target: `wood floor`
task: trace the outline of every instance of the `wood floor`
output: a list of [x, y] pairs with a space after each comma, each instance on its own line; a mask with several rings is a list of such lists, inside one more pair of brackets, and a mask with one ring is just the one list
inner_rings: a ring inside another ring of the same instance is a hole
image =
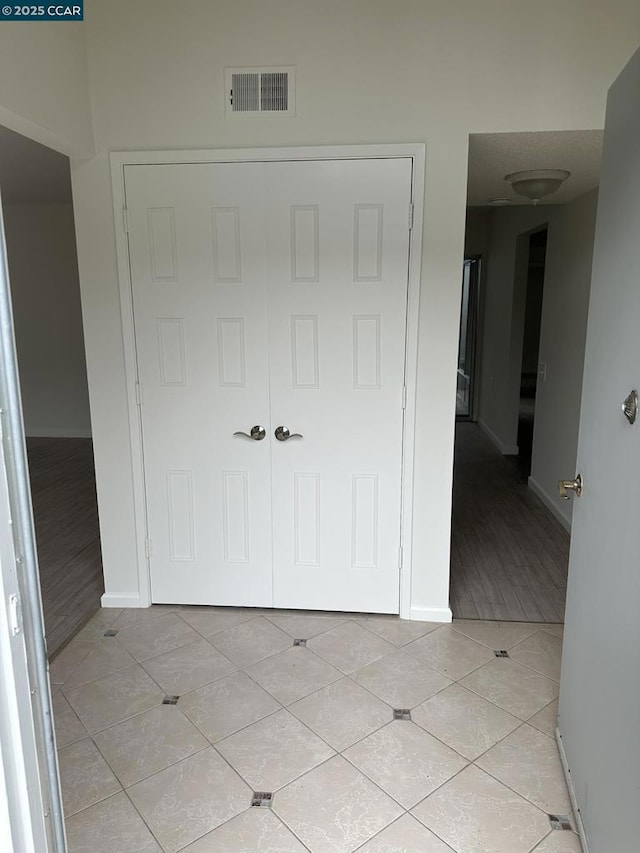
[[49, 656], [54, 654], [100, 606], [100, 597], [104, 591], [98, 521], [92, 443], [90, 439], [29, 438], [27, 446], [46, 633]]
[[518, 457], [501, 456], [475, 423], [458, 422], [456, 429], [452, 532], [451, 587], [451, 607], [456, 618], [543, 622], [564, 622], [564, 616], [569, 548], [569, 534], [527, 487], [527, 472]]

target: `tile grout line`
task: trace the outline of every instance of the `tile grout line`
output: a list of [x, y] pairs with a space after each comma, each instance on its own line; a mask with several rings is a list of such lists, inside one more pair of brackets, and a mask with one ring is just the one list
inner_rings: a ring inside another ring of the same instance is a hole
[[[398, 804], [404, 814], [410, 813], [411, 809], [407, 808], [400, 803], [381, 786], [368, 776], [366, 772], [354, 764], [348, 757], [344, 755], [344, 752], [369, 737], [376, 732], [389, 725], [392, 719], [382, 724], [353, 743], [339, 750], [332, 746], [324, 737], [314, 730], [303, 720], [298, 717], [294, 711], [290, 710], [293, 705], [320, 692], [328, 686], [346, 678], [349, 679], [352, 684], [356, 685], [378, 701], [391, 708], [387, 701], [383, 699], [365, 686], [357, 681], [355, 677], [359, 671], [388, 657], [394, 652], [402, 652], [410, 659], [445, 678], [449, 679], [450, 683], [441, 688], [421, 702], [412, 707], [418, 707], [436, 696], [443, 691], [454, 684], [458, 684], [464, 689], [468, 690], [474, 695], [479, 696], [482, 700], [507, 713], [506, 710], [480, 694], [460, 683], [465, 678], [469, 675], [487, 665], [490, 661], [479, 665], [462, 676], [457, 679], [452, 679], [444, 673], [406, 651], [406, 646], [430, 634], [438, 631], [438, 628], [426, 632], [422, 636], [409, 641], [402, 646], [398, 646], [386, 640], [374, 631], [361, 624], [352, 618], [344, 620], [340, 625], [351, 622], [359, 627], [363, 627], [373, 636], [386, 642], [390, 647], [388, 651], [380, 657], [349, 673], [342, 672], [339, 668], [333, 667], [338, 674], [335, 680], [319, 687], [287, 704], [283, 703], [266, 688], [260, 684], [248, 673], [244, 667], [239, 667], [210, 641], [210, 637], [204, 635], [185, 620], [182, 620], [198, 634], [200, 638], [209, 643], [215, 651], [236, 668], [234, 672], [222, 675], [181, 695], [187, 695], [205, 687], [220, 681], [227, 677], [238, 673], [242, 673], [263, 691], [273, 698], [273, 699], [280, 707], [272, 712], [261, 717], [257, 720], [229, 734], [215, 742], [211, 741], [191, 718], [184, 712], [180, 709], [181, 714], [184, 718], [205, 740], [207, 745], [184, 757], [162, 769], [154, 772], [133, 783], [131, 787], [164, 771], [187, 759], [204, 751], [211, 747], [214, 751], [234, 773], [247, 787], [252, 788], [241, 775], [219, 751], [215, 743], [219, 743], [225, 739], [241, 732], [258, 722], [267, 719], [282, 710], [286, 711], [304, 727], [313, 737], [317, 738], [327, 746], [331, 750], [333, 754], [324, 760], [293, 779], [280, 786], [275, 790], [280, 791], [312, 772], [339, 755], [358, 773], [360, 773], [371, 782], [372, 785], [383, 793], [387, 797]], [[524, 725], [529, 725], [535, 730], [544, 735], [546, 733], [542, 731], [529, 722], [534, 716], [550, 706], [555, 700], [554, 698], [537, 710], [524, 721], [516, 715], [513, 715], [519, 722], [515, 729], [508, 733], [502, 738], [474, 759], [470, 760], [464, 756], [444, 741], [439, 738], [427, 729], [414, 721], [415, 725], [421, 730], [427, 732], [429, 735], [460, 756], [466, 765], [450, 777], [437, 787], [425, 797], [418, 801], [419, 802], [410, 808], [414, 808], [420, 803], [427, 799], [444, 785], [451, 781], [460, 773], [472, 765], [482, 772], [495, 779], [506, 788], [512, 791], [518, 796], [528, 802], [541, 812], [542, 810], [527, 798], [520, 794], [487, 771], [477, 766], [476, 762], [491, 749], [496, 746], [512, 734], [517, 731]], [[130, 802], [132, 802], [127, 792], [128, 789], [123, 786], [113, 768], [106, 757], [100, 749], [94, 738], [94, 736], [119, 725], [122, 723], [155, 709], [159, 705], [155, 705], [151, 708], [131, 715], [123, 720], [113, 723], [106, 727], [95, 732], [88, 732], [86, 737], [83, 737], [65, 746], [71, 746], [81, 740], [89, 738], [94, 744], [110, 769], [121, 786], [121, 790], [126, 794]], [[138, 660], [132, 655], [135, 664], [138, 664], [141, 668], [163, 694], [165, 691], [145, 668], [144, 664], [149, 661], [163, 656], [179, 649], [192, 645], [196, 642], [200, 642], [200, 639], [193, 641], [189, 641], [165, 652], [160, 652], [150, 657], [143, 660]], [[70, 689], [70, 691], [94, 682], [98, 680], [112, 676], [127, 669], [132, 668], [133, 664], [106, 674], [83, 684]], [[247, 664], [247, 668], [255, 663], [270, 659], [287, 650], [279, 650], [257, 661]], [[526, 668], [551, 681], [556, 681], [545, 674], [541, 673], [525, 664], [515, 661]], [[533, 633], [516, 643], [512, 648], [516, 647], [545, 628], [538, 627]], [[98, 800], [86, 808], [74, 813], [74, 815], [80, 813], [88, 808], [111, 797], [116, 796], [120, 791], [115, 794], [109, 795]], [[309, 649], [318, 659], [326, 662], [331, 666], [335, 666], [320, 654], [312, 649]], [[465, 635], [469, 640], [484, 648], [491, 648], [489, 646]], [[65, 701], [69, 701], [64, 690], [64, 683], [58, 686], [61, 694]], [[320, 636], [338, 626], [327, 626], [327, 629], [314, 636]], [[69, 702], [71, 708], [74, 715], [79, 721], [83, 725], [74, 708]], [[274, 813], [280, 822], [286, 825], [286, 822], [276, 813]], [[67, 678], [69, 678], [82, 663], [82, 660], [74, 669]], [[380, 830], [381, 832], [397, 820], [400, 816]], [[252, 619], [246, 621], [249, 622], [263, 614], [258, 614]], [[270, 616], [265, 616], [266, 620], [271, 622]], [[135, 813], [140, 814], [137, 810], [134, 804]], [[141, 815], [140, 815], [145, 825], [147, 825]], [[205, 835], [214, 830], [208, 830]], [[303, 842], [299, 839], [301, 844], [306, 847]], [[122, 644], [127, 652], [130, 651]], [[298, 836], [291, 830], [296, 838]], [[157, 614], [160, 616], [169, 614]], [[177, 611], [170, 611], [171, 614]], [[459, 633], [464, 635], [464, 631]], [[245, 810], [238, 814], [243, 814]], [[536, 843], [541, 843], [542, 839]], [[549, 636], [555, 636], [550, 633]], [[285, 630], [283, 633], [288, 634]], [[193, 844], [193, 841], [188, 842]], [[88, 657], [91, 652], [86, 656]]]
[[[541, 807], [532, 802], [503, 781], [494, 776], [488, 771], [476, 765], [475, 762], [470, 762], [468, 765], [457, 772], [445, 782], [413, 806], [410, 812], [419, 805], [427, 800], [445, 785], [472, 766], [492, 779], [510, 791], [516, 796], [534, 808], [546, 817], [548, 817], [548, 812], [544, 811]], [[547, 836], [546, 834], [534, 844], [533, 851]], [[412, 815], [419, 820], [421, 819], [416, 815]], [[431, 829], [426, 823], [427, 828]]]
[[[402, 814], [389, 823], [382, 827], [380, 831], [387, 828], [393, 822], [409, 812], [408, 810], [378, 784], [359, 769], [354, 766], [342, 753], [338, 753], [306, 771], [294, 780], [286, 785], [277, 790], [282, 790], [290, 785], [300, 781], [303, 778], [334, 759], [339, 756], [351, 766], [355, 771], [359, 773], [387, 798], [391, 800], [402, 809]], [[278, 816], [297, 839], [298, 837], [295, 831], [282, 815], [276, 812]], [[371, 839], [363, 843], [368, 843]]]
[[394, 796], [383, 788], [380, 784], [370, 777], [366, 771], [362, 768], [357, 766], [349, 757], [341, 753], [341, 757], [349, 763], [353, 769], [360, 773], [366, 778], [388, 797], [392, 799], [395, 803], [403, 809], [405, 813], [409, 813], [421, 803], [449, 782], [466, 769], [469, 765], [468, 759], [463, 759], [468, 763], [461, 768], [431, 791], [411, 806], [407, 808]]
[[[365, 620], [359, 621], [352, 619], [355, 623], [369, 631], [372, 635], [389, 643], [398, 651], [402, 650], [408, 645], [427, 636], [428, 634], [433, 633], [439, 629], [437, 628], [428, 629], [423, 634], [408, 641], [400, 645], [399, 646], [378, 633], [372, 628], [368, 627]], [[404, 622], [419, 624], [419, 620], [400, 620]], [[451, 623], [442, 623], [443, 627]], [[426, 624], [439, 624], [429, 622]]]
[[[479, 696], [502, 710], [512, 714], [512, 716], [515, 716], [519, 718], [517, 714], [514, 714], [486, 697], [479, 693], [471, 687], [461, 683], [468, 676], [463, 676], [463, 678], [456, 682], [466, 689], [478, 696]], [[546, 707], [558, 698], [557, 694], [555, 697], [548, 702], [541, 708], [538, 710], [541, 710]], [[555, 685], [559, 685], [559, 682], [557, 682], [552, 679], [547, 679]], [[482, 666], [487, 666], [493, 661], [490, 661]], [[478, 670], [473, 670], [476, 672], [483, 667], [479, 667]], [[536, 673], [534, 674], [541, 675], [540, 673]], [[547, 676], [541, 676], [545, 678]], [[533, 714], [538, 713], [537, 711]]]
[[[234, 669], [232, 672], [223, 674], [209, 681], [183, 693], [179, 693], [180, 696], [189, 694], [197, 690], [214, 683], [228, 676], [232, 675], [236, 672], [240, 671], [236, 664], [227, 657], [211, 643], [209, 643], [214, 651], [222, 656]], [[144, 664], [179, 650], [188, 648], [188, 645], [195, 645], [203, 640], [207, 641], [207, 637], [194, 643], [179, 647], [170, 651], [162, 653], [154, 658], [147, 659], [139, 664], [149, 676], [157, 685], [163, 691], [164, 689], [147, 669]]]
[[124, 789], [116, 776], [116, 780], [120, 786], [120, 790], [111, 793], [100, 797], [98, 799], [86, 806], [69, 814], [64, 811], [64, 817], [65, 821], [70, 818], [72, 818], [103, 802], [124, 792]]
[[127, 789], [123, 789], [123, 793], [124, 793], [135, 812], [143, 823], [149, 832], [151, 836], [156, 842], [159, 848], [166, 853], [166, 850], [142, 814], [138, 809], [133, 801], [129, 795]]
[[528, 723], [524, 722], [495, 744], [471, 762], [469, 763], [511, 791], [517, 796], [529, 803], [547, 816], [549, 813], [533, 802], [525, 795], [517, 791], [510, 785], [503, 780], [494, 775], [491, 771], [479, 766], [476, 762], [485, 755], [492, 749], [497, 746], [505, 740], [511, 735], [520, 730], [526, 724]]
[[[336, 625], [329, 625], [323, 630], [306, 639], [312, 639], [326, 633], [336, 627], [348, 621], [356, 621], [351, 618], [346, 618]], [[272, 620], [283, 617], [266, 615], [265, 618], [269, 620], [276, 627], [288, 634], [290, 633], [281, 627]], [[322, 616], [312, 616], [308, 618], [322, 619]], [[288, 635], [293, 639], [296, 639], [292, 635]], [[297, 611], [291, 611], [294, 613]], [[323, 611], [318, 611], [319, 613]]]
[[[194, 645], [202, 640], [207, 641], [217, 653], [221, 655], [232, 665], [236, 668], [236, 672], [241, 668], [237, 665], [212, 643], [207, 638], [200, 634], [200, 639], [180, 645], [168, 650], [159, 653], [150, 657], [139, 660], [120, 642], [117, 636], [109, 639], [117, 641], [122, 648], [132, 657], [133, 662], [124, 666], [82, 683], [66, 689], [72, 691], [101, 680], [101, 679], [110, 677], [118, 673], [131, 668], [135, 665], [140, 666], [144, 671], [154, 682], [159, 689], [164, 690], [162, 688], [144, 666], [144, 664], [175, 651], [186, 648], [190, 645]], [[67, 681], [80, 666], [85, 662], [92, 652], [96, 649], [92, 649], [83, 660], [79, 662], [72, 672], [68, 676]], [[60, 689], [64, 696], [69, 700], [65, 691], [66, 681], [65, 682], [56, 684]], [[210, 684], [220, 679], [214, 679], [210, 682], [205, 683]], [[75, 641], [75, 636], [70, 642]], [[96, 643], [97, 648], [97, 641], [92, 641]], [[222, 678], [227, 676], [219, 676]], [[200, 685], [201, 687], [207, 685]]]
[[107, 764], [114, 775], [125, 791], [139, 783], [148, 779], [174, 766], [184, 760], [200, 753], [213, 746], [204, 735], [195, 726], [183, 712], [180, 712], [182, 717], [196, 729], [206, 742], [206, 745], [160, 769], [153, 772], [127, 785], [121, 781], [114, 767], [95, 739], [94, 735], [98, 735], [118, 726], [135, 718], [161, 707], [161, 704], [147, 710], [131, 716], [107, 728], [89, 735], [100, 754]]
[[[253, 808], [251, 805], [237, 814], [225, 820], [220, 824], [212, 829], [208, 830], [201, 836], [189, 842], [178, 850], [177, 853], [186, 850], [187, 847], [230, 823]], [[286, 830], [290, 832], [299, 843], [303, 846], [305, 851], [311, 852], [309, 847], [300, 840], [287, 825], [281, 817], [272, 808], [269, 809], [274, 817]]]
[[[330, 666], [338, 673], [338, 677], [316, 689], [312, 690], [311, 693], [302, 696], [287, 705], [286, 705], [279, 699], [266, 687], [261, 684], [247, 671], [249, 667], [261, 663], [271, 658], [264, 658], [248, 665], [240, 670], [259, 687], [270, 695], [274, 700], [279, 702], [285, 709], [299, 701], [324, 689], [334, 683], [347, 677], [343, 672], [322, 657], [311, 648], [305, 646], [298, 648], [303, 648], [321, 662]], [[280, 651], [269, 657], [275, 657], [288, 651], [292, 646], [288, 648]]]

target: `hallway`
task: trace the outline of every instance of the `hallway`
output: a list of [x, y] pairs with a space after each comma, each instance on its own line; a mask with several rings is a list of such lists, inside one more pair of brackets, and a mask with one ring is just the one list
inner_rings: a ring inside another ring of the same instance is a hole
[[451, 606], [455, 618], [542, 622], [563, 622], [564, 616], [569, 548], [569, 534], [529, 489], [519, 458], [501, 455], [476, 424], [460, 422], [456, 426], [452, 529], [451, 581]]

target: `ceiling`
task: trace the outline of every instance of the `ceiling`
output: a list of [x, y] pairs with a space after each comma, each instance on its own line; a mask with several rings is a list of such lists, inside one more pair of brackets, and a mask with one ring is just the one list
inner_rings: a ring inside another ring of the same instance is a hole
[[503, 177], [507, 174], [518, 171], [537, 169], [566, 169], [572, 173], [556, 193], [543, 200], [545, 204], [563, 204], [571, 201], [598, 186], [603, 134], [601, 130], [584, 131], [531, 132], [517, 133], [471, 134], [469, 144], [468, 206], [485, 206], [490, 199], [502, 197], [511, 199], [512, 205], [533, 204], [527, 199], [516, 195]]
[[71, 190], [69, 158], [0, 125], [0, 190], [3, 202], [11, 204], [22, 203], [38, 203], [71, 202]]

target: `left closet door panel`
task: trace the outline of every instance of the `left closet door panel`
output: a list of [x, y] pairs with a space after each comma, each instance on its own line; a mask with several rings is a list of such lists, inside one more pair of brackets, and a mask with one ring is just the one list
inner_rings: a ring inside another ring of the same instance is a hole
[[[234, 164], [127, 165], [125, 176], [131, 270], [142, 417], [152, 595], [153, 602], [261, 606], [272, 606], [271, 494], [266, 255], [263, 164]], [[250, 433], [255, 426], [265, 427], [266, 439], [256, 440], [233, 433]]]

